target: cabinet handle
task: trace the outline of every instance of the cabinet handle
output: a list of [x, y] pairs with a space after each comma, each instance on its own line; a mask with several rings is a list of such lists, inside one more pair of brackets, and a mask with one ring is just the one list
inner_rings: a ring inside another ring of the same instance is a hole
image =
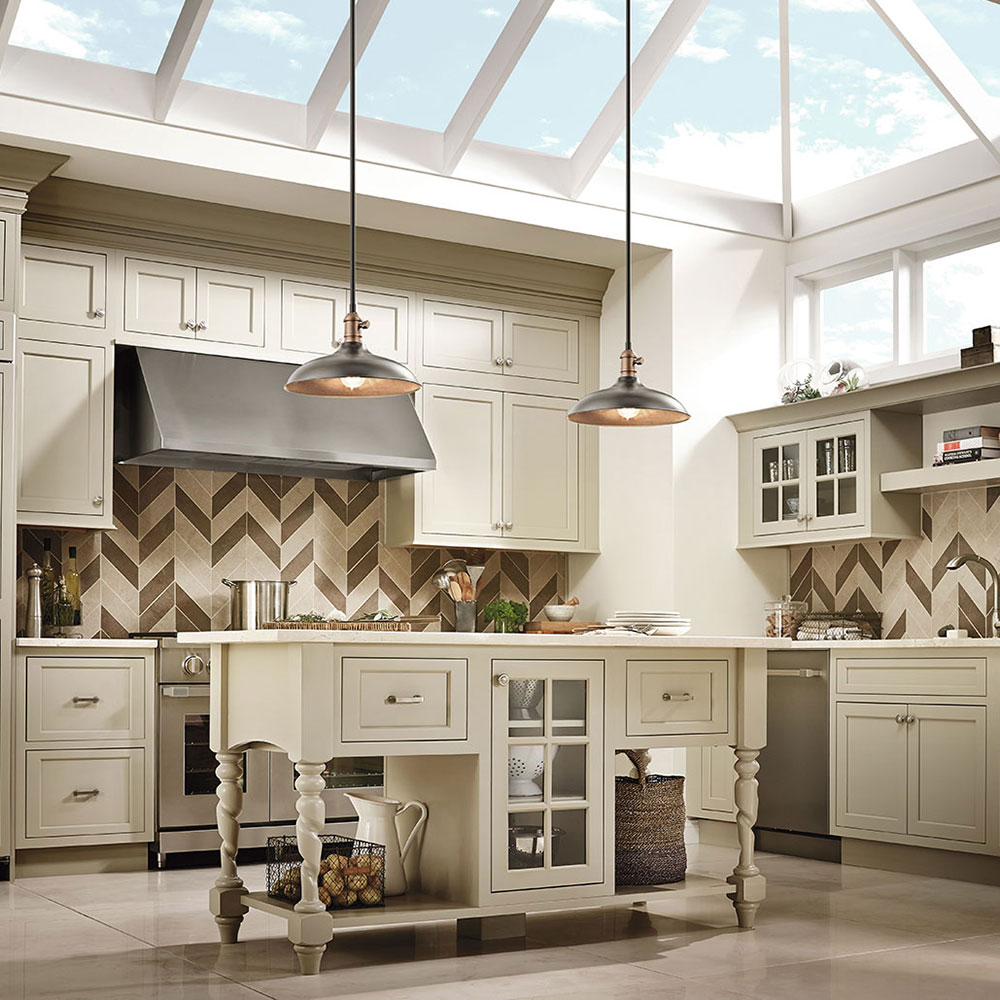
[[509, 367], [513, 366], [514, 362], [515, 361], [511, 358], [506, 358], [504, 361], [504, 365], [508, 367]]
[[496, 684], [501, 687], [507, 687], [510, 679], [508, 674], [504, 673], [499, 673], [501, 674], [496, 675], [494, 679]]
[[73, 790], [72, 795], [75, 798], [88, 798], [97, 797], [99, 794], [99, 790], [95, 788], [96, 789], [87, 789], [83, 790], [77, 789]]
[[503, 357], [499, 356], [494, 359], [495, 366], [504, 366], [505, 362]]
[[92, 313], [93, 318], [103, 319], [106, 314], [104, 307], [96, 307]]
[[183, 323], [183, 328], [189, 330], [193, 331], [197, 329], [196, 322], [188, 320]]
[[513, 522], [504, 522], [502, 526], [505, 530], [510, 531], [514, 528]]
[[96, 506], [100, 506], [103, 504], [104, 500], [103, 496], [98, 495], [93, 498], [93, 504]]
[[805, 514], [799, 514], [796, 519], [798, 523], [803, 523], [807, 522], [808, 518]]
[[198, 321], [195, 326], [194, 329], [198, 331], [203, 331], [207, 329], [207, 323], [203, 321]]
[[901, 714], [897, 714], [895, 717], [895, 721], [899, 724], [903, 724], [907, 722], [907, 717]]
[[684, 693], [677, 695], [669, 693], [663, 693], [662, 700], [667, 701], [676, 701], [689, 702], [694, 700], [694, 695], [688, 693]]
[[493, 523], [493, 530], [500, 531], [504, 528], [504, 524], [501, 520]]
[[77, 705], [86, 704], [97, 704], [101, 699], [97, 696], [74, 696], [72, 699], [72, 703]]
[[398, 697], [394, 695], [389, 695], [386, 699], [386, 704], [422, 704], [424, 701], [424, 697], [420, 695]]
[[907, 715], [905, 719], [907, 725], [912, 725], [917, 719], [912, 715]]

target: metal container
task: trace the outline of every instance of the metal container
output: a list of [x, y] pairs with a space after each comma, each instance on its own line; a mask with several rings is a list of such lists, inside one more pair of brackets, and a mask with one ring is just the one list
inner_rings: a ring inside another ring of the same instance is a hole
[[264, 622], [279, 621], [288, 618], [288, 589], [297, 581], [265, 580], [235, 580], [223, 579], [223, 583], [230, 588], [230, 628], [234, 630], [254, 630], [262, 628]]
[[42, 637], [43, 619], [41, 589], [42, 571], [38, 564], [34, 563], [27, 573], [28, 581], [28, 589], [25, 616], [24, 631], [25, 637]]

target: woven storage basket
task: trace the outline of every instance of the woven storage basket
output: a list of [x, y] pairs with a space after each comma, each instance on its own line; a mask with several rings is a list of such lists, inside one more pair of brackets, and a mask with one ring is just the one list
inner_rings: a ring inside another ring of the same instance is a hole
[[320, 630], [405, 632], [411, 632], [411, 623], [407, 621], [389, 620], [387, 621], [339, 621], [317, 622], [286, 622], [276, 621], [263, 623], [263, 629], [302, 630]]
[[626, 754], [638, 770], [639, 778], [616, 776], [616, 810], [615, 876], [617, 885], [651, 885], [675, 882], [685, 879], [686, 869], [684, 780], [682, 776], [647, 775], [645, 750], [617, 751]]

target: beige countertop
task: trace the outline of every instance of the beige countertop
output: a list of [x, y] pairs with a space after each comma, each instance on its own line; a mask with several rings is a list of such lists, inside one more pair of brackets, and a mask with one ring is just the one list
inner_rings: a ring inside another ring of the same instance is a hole
[[20, 637], [15, 640], [17, 648], [157, 648], [158, 642], [154, 639], [91, 639], [71, 637], [51, 638], [32, 638]]

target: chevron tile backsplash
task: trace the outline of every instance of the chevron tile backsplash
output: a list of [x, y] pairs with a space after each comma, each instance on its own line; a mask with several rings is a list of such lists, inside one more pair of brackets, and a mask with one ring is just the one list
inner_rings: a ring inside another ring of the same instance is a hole
[[884, 638], [932, 638], [945, 625], [968, 629], [971, 637], [987, 635], [986, 610], [994, 605], [993, 587], [982, 567], [973, 564], [953, 573], [946, 570], [946, 563], [957, 554], [972, 551], [1000, 564], [1000, 488], [989, 487], [922, 496], [922, 537], [916, 540], [854, 543], [791, 548], [791, 593], [795, 599], [808, 601], [813, 611], [881, 611]]
[[[82, 635], [88, 638], [122, 638], [133, 632], [216, 629], [229, 627], [229, 592], [221, 579], [281, 579], [298, 581], [290, 591], [290, 611], [328, 613], [332, 607], [352, 616], [384, 608], [403, 615], [442, 615], [442, 629], [453, 628], [453, 604], [433, 585], [432, 574], [448, 559], [468, 554], [462, 550], [388, 548], [381, 540], [385, 497], [377, 484], [186, 470], [114, 467], [114, 531], [104, 532], [22, 528], [19, 537], [19, 622], [23, 621], [24, 574], [34, 561], [42, 562], [42, 537], [51, 536], [57, 564], [76, 545], [83, 603]], [[479, 607], [498, 595], [528, 603], [532, 619], [542, 616], [542, 607], [558, 596], [565, 599], [566, 557], [556, 553], [486, 552]]]

